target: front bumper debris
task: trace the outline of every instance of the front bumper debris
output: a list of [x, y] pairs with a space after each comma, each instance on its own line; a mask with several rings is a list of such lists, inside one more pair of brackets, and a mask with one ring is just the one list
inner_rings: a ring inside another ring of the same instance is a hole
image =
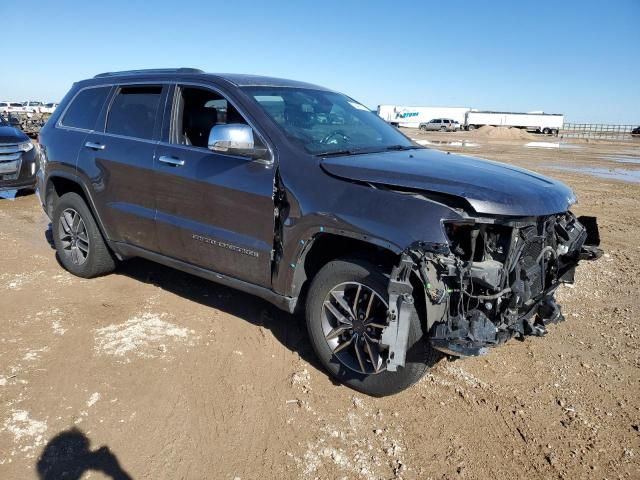
[[595, 260], [602, 255], [596, 218], [590, 217], [576, 218], [571, 212], [562, 214], [522, 219], [473, 219], [446, 226], [449, 242], [448, 251], [436, 251], [419, 245], [408, 250], [392, 274], [389, 286], [390, 306], [390, 323], [383, 336], [395, 358], [390, 358], [391, 369], [404, 364], [404, 354], [401, 350], [406, 347], [403, 306], [414, 308], [413, 301], [419, 293], [408, 280], [398, 283], [398, 273], [410, 269], [424, 286], [424, 314], [430, 342], [434, 348], [451, 355], [460, 356], [472, 356], [486, 354], [490, 348], [503, 344], [510, 339], [546, 335], [547, 326], [565, 320], [554, 294], [562, 283], [573, 283], [576, 265], [582, 260]]
[[410, 277], [414, 263], [409, 255], [403, 254], [399, 265], [395, 266], [391, 273], [388, 290], [389, 300], [388, 325], [383, 331], [380, 342], [382, 346], [388, 347], [388, 352], [386, 368], [390, 371], [397, 371], [398, 366], [404, 366], [408, 340], [411, 310], [415, 307], [412, 295], [413, 288], [410, 282]]

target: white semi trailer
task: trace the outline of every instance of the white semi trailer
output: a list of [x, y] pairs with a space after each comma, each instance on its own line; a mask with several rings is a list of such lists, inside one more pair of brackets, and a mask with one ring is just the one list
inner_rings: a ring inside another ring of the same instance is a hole
[[557, 135], [564, 122], [564, 116], [561, 114], [549, 114], [541, 112], [522, 113], [482, 111], [471, 110], [466, 113], [464, 125], [467, 130], [472, 130], [486, 125], [493, 126], [515, 127], [546, 134], [552, 134]]
[[470, 111], [470, 108], [464, 107], [431, 107], [388, 105], [379, 105], [377, 112], [379, 116], [389, 123], [396, 126], [412, 128], [419, 128], [420, 123], [426, 123], [433, 119], [443, 118], [456, 120], [460, 125], [464, 125], [466, 113]]

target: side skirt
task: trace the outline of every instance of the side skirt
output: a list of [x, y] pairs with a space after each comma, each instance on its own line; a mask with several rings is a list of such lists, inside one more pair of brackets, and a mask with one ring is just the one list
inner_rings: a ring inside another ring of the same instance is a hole
[[287, 297], [279, 294], [267, 288], [249, 283], [229, 276], [212, 271], [138, 247], [124, 243], [118, 242], [110, 242], [113, 250], [117, 252], [119, 258], [124, 258], [141, 257], [172, 268], [245, 292], [263, 299], [271, 303], [275, 306], [289, 313], [294, 313], [298, 298], [296, 297]]

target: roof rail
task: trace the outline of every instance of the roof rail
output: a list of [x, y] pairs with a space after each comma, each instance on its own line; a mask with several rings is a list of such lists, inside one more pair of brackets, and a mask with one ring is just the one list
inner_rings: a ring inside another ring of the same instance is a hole
[[144, 69], [123, 71], [107, 72], [98, 74], [93, 77], [98, 78], [126, 75], [143, 74], [149, 74], [154, 73], [158, 74], [167, 73], [205, 73], [204, 71], [199, 69], [193, 68], [160, 68], [158, 69]]

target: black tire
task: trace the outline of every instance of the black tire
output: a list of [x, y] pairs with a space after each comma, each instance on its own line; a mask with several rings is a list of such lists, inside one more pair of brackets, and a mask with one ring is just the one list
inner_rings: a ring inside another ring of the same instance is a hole
[[420, 125], [419, 127], [419, 131], [420, 130], [424, 132], [426, 132], [427, 128], [426, 130], [426, 126], [422, 125]]
[[[115, 261], [105, 242], [92, 214], [82, 197], [75, 193], [67, 193], [59, 198], [55, 206], [52, 222], [53, 238], [58, 258], [63, 267], [71, 273], [82, 278], [92, 278], [112, 272], [115, 268]], [[61, 218], [65, 212], [75, 211], [84, 224], [88, 240], [86, 256], [82, 263], [76, 263], [63, 243], [61, 231], [64, 237], [64, 228], [61, 223]]]
[[440, 128], [440, 131], [444, 132], [447, 131], [447, 127], [443, 126]]
[[551, 131], [547, 128], [544, 128], [542, 132], [544, 135], [548, 135], [550, 132]]
[[388, 279], [376, 266], [364, 261], [355, 259], [331, 261], [321, 269], [313, 280], [308, 293], [306, 305], [306, 320], [308, 333], [314, 350], [323, 366], [339, 381], [356, 390], [369, 395], [379, 397], [397, 393], [409, 387], [421, 379], [431, 365], [436, 363], [442, 356], [438, 351], [432, 349], [428, 341], [424, 336], [419, 316], [415, 310], [411, 313], [408, 347], [404, 369], [400, 367], [396, 373], [384, 370], [379, 373], [367, 375], [347, 367], [335, 356], [326, 339], [322, 326], [322, 314], [323, 304], [329, 293], [336, 286], [346, 282], [357, 282], [370, 288], [388, 303], [387, 289]]
[[476, 126], [474, 125], [468, 125], [467, 129], [468, 131], [472, 131], [476, 129]]

